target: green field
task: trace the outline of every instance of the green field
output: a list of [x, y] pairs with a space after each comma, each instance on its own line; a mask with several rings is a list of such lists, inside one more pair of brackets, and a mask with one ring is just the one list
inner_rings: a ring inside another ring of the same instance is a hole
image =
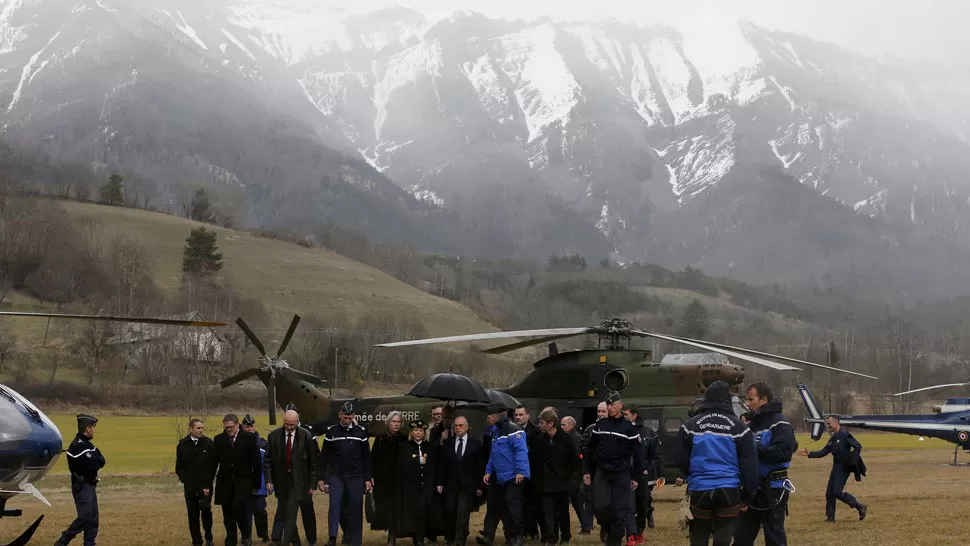
[[122, 234], [144, 245], [152, 259], [156, 282], [164, 289], [171, 291], [178, 288], [181, 276], [181, 260], [185, 239], [193, 228], [204, 225], [218, 233], [218, 246], [223, 255], [223, 275], [243, 293], [259, 297], [273, 320], [283, 329], [294, 312], [303, 315], [311, 313], [321, 316], [346, 316], [350, 322], [369, 312], [386, 312], [419, 319], [431, 335], [449, 335], [473, 332], [490, 332], [498, 330], [458, 303], [431, 295], [395, 279], [378, 270], [321, 248], [307, 248], [296, 244], [199, 223], [181, 217], [136, 209], [63, 201], [61, 205], [74, 219], [88, 216], [101, 221], [108, 232]]

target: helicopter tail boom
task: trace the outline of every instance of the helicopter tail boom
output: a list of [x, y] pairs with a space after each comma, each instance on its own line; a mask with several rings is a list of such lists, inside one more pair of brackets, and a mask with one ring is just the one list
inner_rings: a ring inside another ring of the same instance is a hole
[[812, 423], [811, 438], [815, 441], [820, 439], [824, 430], [824, 417], [818, 408], [818, 404], [814, 397], [805, 384], [798, 384], [799, 393], [806, 407], [807, 412], [809, 416], [806, 421]]

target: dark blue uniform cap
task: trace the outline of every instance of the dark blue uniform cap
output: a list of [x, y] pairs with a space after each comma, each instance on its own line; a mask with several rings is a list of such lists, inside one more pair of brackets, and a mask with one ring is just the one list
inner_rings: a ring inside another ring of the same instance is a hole
[[347, 401], [341, 406], [340, 411], [342, 413], [347, 414], [345, 415], [350, 415], [354, 413], [353, 404], [349, 401]]
[[417, 428], [427, 429], [428, 425], [422, 420], [411, 421], [410, 426], [412, 429]]
[[92, 416], [85, 414], [78, 414], [76, 416], [79, 427], [84, 428], [97, 424], [98, 419]]
[[605, 401], [608, 404], [612, 404], [622, 400], [621, 394], [619, 392], [613, 391], [606, 396]]
[[250, 414], [246, 414], [241, 423], [242, 425], [247, 426], [255, 426], [255, 420]]

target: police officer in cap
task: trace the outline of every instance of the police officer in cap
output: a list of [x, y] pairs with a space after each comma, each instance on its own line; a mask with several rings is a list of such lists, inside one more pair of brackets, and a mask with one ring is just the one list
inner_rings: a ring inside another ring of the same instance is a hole
[[105, 466], [105, 459], [92, 442], [98, 420], [91, 415], [81, 414], [77, 416], [78, 432], [67, 451], [68, 465], [71, 476], [71, 489], [77, 512], [77, 517], [61, 535], [54, 546], [65, 546], [71, 542], [75, 536], [83, 532], [83, 545], [93, 546], [98, 533], [99, 523], [99, 515], [96, 491], [96, 485], [98, 481], [98, 471]]
[[766, 546], [787, 546], [787, 539], [784, 527], [788, 504], [789, 490], [788, 470], [792, 456], [798, 446], [792, 427], [783, 414], [781, 399], [773, 399], [773, 393], [767, 384], [760, 382], [749, 386], [746, 397], [748, 407], [751, 411], [749, 427], [755, 436], [758, 459], [759, 483], [758, 493], [754, 505], [743, 508], [738, 521], [734, 537], [734, 546], [752, 546], [760, 530], [763, 526]]
[[344, 539], [352, 546], [360, 546], [362, 541], [363, 521], [363, 494], [372, 488], [370, 454], [370, 446], [366, 430], [354, 422], [354, 411], [352, 403], [348, 401], [343, 404], [338, 413], [339, 423], [330, 426], [325, 434], [317, 465], [316, 473], [319, 489], [330, 495], [329, 510], [329, 546], [335, 546], [337, 534], [342, 508], [347, 507], [347, 524], [344, 528]]
[[[643, 474], [643, 455], [639, 432], [635, 429], [633, 424], [622, 416], [622, 399], [619, 392], [610, 392], [606, 398], [607, 417], [599, 420], [594, 425], [584, 458], [588, 472], [584, 477], [584, 483], [592, 484], [594, 511], [601, 522], [608, 522], [607, 546], [619, 546], [625, 534], [626, 527], [632, 515], [632, 497], [630, 493], [638, 488], [638, 478]], [[630, 529], [627, 542], [629, 546], [636, 545], [635, 529]]]

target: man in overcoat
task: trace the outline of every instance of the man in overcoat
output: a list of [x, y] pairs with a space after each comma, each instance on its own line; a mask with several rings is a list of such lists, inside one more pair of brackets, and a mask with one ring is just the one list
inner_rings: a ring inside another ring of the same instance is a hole
[[[268, 445], [265, 455], [264, 474], [266, 478], [267, 493], [276, 495], [279, 507], [283, 510], [283, 528], [281, 543], [289, 546], [297, 532], [296, 522], [297, 511], [300, 506], [306, 514], [313, 491], [317, 485], [315, 468], [319, 450], [315, 440], [310, 432], [298, 426], [300, 421], [298, 412], [291, 410], [284, 413], [282, 427], [271, 432], [268, 437]], [[316, 544], [315, 518], [313, 520], [313, 528], [306, 531], [309, 544]]]

